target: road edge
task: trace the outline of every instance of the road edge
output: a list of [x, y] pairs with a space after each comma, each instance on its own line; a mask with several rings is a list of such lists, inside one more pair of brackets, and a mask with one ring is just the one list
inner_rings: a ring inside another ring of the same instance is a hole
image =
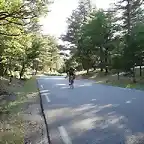
[[42, 99], [39, 87], [38, 79], [36, 78], [37, 87], [40, 99], [40, 104], [42, 116], [44, 121], [47, 135], [48, 144], [52, 144], [50, 139], [49, 130], [48, 124], [46, 118], [44, 111]]

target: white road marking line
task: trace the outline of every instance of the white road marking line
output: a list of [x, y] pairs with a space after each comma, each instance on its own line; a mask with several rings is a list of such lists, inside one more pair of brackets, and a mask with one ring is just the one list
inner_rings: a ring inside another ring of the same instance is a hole
[[72, 141], [70, 140], [70, 136], [69, 138], [67, 131], [66, 133], [66, 129], [62, 126], [58, 127], [60, 134], [64, 143], [65, 144], [72, 144]]
[[41, 85], [42, 90], [43, 89], [43, 85]]
[[43, 93], [48, 93], [50, 91], [48, 90], [40, 90], [41, 95]]
[[126, 101], [127, 104], [132, 102], [130, 101]]
[[92, 99], [91, 101], [96, 101], [96, 99]]
[[47, 94], [45, 94], [45, 95], [47, 102], [50, 102], [50, 100]]
[[41, 140], [39, 144], [49, 143], [46, 141], [48, 140], [42, 140], [42, 142]]

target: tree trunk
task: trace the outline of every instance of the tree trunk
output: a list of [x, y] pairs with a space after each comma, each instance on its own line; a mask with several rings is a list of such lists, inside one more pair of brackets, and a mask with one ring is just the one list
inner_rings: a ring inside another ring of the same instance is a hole
[[8, 67], [10, 74], [11, 76], [12, 74], [12, 61], [11, 60], [12, 58], [10, 56], [9, 60], [9, 64]]
[[140, 64], [140, 76], [142, 76], [142, 66]]
[[142, 76], [142, 58], [140, 58], [140, 76]]
[[4, 67], [3, 63], [1, 63], [2, 62], [2, 58], [0, 58], [0, 71], [0, 76], [3, 76], [4, 72]]
[[136, 83], [135, 72], [135, 66], [133, 66], [133, 83]]
[[37, 74], [38, 70], [38, 68], [36, 68], [35, 72], [35, 76]]
[[37, 74], [38, 68], [38, 63], [37, 61], [35, 72], [35, 76]]
[[94, 72], [96, 69], [96, 67], [95, 66], [92, 67], [93, 69]]
[[87, 68], [87, 75], [89, 72], [89, 68]]
[[22, 77], [24, 74], [25, 67], [25, 63], [23, 63], [22, 68], [20, 72], [20, 79], [22, 79]]
[[108, 72], [108, 49], [106, 47], [105, 54], [105, 73], [107, 76]]
[[103, 72], [103, 68], [102, 67], [100, 71]]
[[101, 67], [101, 72], [103, 72], [103, 51], [101, 46], [100, 49], [100, 59], [101, 65], [100, 63]]
[[103, 61], [101, 59], [101, 65], [100, 63], [101, 71], [102, 73], [103, 71]]
[[9, 84], [11, 84], [13, 79], [13, 75], [10, 76]]
[[106, 65], [105, 70], [105, 75], [109, 74], [108, 73], [108, 69]]
[[118, 81], [120, 79], [119, 72], [118, 70], [117, 75]]
[[3, 75], [7, 75], [7, 70], [8, 70], [7, 66], [4, 70]]

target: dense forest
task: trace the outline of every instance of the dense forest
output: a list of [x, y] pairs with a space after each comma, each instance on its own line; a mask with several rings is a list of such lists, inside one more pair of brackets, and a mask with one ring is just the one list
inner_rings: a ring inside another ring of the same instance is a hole
[[48, 14], [48, 6], [51, 2], [43, 1], [30, 1], [26, 0], [22, 1], [18, 0], [1, 0], [0, 7], [0, 39], [1, 37], [0, 46], [0, 74], [1, 76], [17, 74], [19, 78], [23, 77], [25, 73], [35, 70], [35, 74], [38, 71], [58, 71], [61, 67], [61, 54], [60, 50], [70, 50], [70, 58], [65, 61], [65, 67], [74, 66], [78, 71], [83, 70], [87, 70], [87, 74], [92, 67], [94, 70], [98, 68], [102, 71], [104, 71], [106, 75], [110, 72], [113, 71], [119, 75], [120, 72], [126, 72], [132, 76], [135, 83], [135, 67], [140, 66], [139, 75], [142, 76], [144, 41], [144, 8], [142, 0], [119, 0], [109, 6], [108, 10], [98, 9], [92, 5], [90, 0], [80, 0], [77, 8], [73, 10], [71, 16], [67, 20], [67, 26], [68, 24], [67, 32], [61, 36], [61, 40], [68, 43], [68, 45], [59, 45], [57, 40], [55, 37], [48, 35], [43, 35], [41, 31], [41, 26], [39, 22], [40, 18]]
[[50, 2], [37, 0], [36, 1], [22, 0], [24, 1], [18, 0], [0, 0], [0, 76], [6, 76], [15, 75], [20, 78], [23, 78], [24, 74], [33, 70], [36, 72], [39, 70], [50, 70], [50, 71], [54, 70], [59, 69], [59, 66], [58, 61], [60, 56], [59, 53], [57, 40], [53, 36], [47, 35], [42, 35], [41, 28], [41, 26], [39, 22], [41, 17], [47, 15], [49, 11], [48, 7], [51, 3]]
[[144, 51], [144, 4], [143, 0], [119, 0], [111, 4], [108, 10], [98, 9], [91, 4], [90, 0], [80, 0], [77, 8], [73, 11], [71, 15], [67, 20], [68, 28], [66, 33], [61, 36], [62, 40], [69, 43], [68, 48], [61, 46], [64, 49], [70, 50], [71, 56], [69, 60], [66, 60], [65, 65], [66, 67], [73, 66], [78, 70], [87, 70], [87, 74], [90, 69], [95, 69], [99, 68], [101, 72], [102, 70], [106, 75], [110, 72], [113, 71], [118, 74], [118, 78], [120, 72], [124, 72], [132, 77], [134, 82], [136, 81], [135, 76], [135, 67], [140, 66], [139, 75], [142, 76], [142, 71]]

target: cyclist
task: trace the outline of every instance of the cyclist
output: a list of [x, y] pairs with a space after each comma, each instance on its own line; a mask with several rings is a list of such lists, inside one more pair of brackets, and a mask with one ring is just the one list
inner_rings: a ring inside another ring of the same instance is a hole
[[68, 71], [67, 70], [67, 74], [66, 78], [68, 75], [69, 79], [69, 86], [71, 83], [71, 76], [72, 76], [74, 81], [75, 77], [75, 69], [71, 67], [70, 67]]

